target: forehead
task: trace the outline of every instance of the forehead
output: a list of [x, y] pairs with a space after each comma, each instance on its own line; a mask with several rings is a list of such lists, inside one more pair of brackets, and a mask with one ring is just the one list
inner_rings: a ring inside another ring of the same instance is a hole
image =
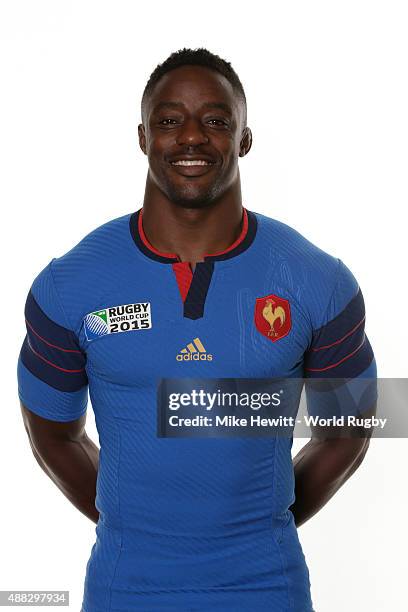
[[241, 102], [240, 97], [236, 94], [232, 85], [223, 75], [211, 69], [200, 66], [184, 66], [172, 70], [167, 73], [157, 82], [152, 91], [147, 102], [148, 111], [152, 112], [157, 109], [163, 107], [163, 103], [168, 102], [176, 103], [189, 109], [195, 109], [217, 103], [225, 105], [225, 109], [230, 108], [232, 113], [238, 113]]

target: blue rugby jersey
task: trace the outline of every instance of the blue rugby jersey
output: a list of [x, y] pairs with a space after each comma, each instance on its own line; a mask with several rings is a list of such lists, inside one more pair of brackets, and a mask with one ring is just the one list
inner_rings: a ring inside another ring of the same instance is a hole
[[26, 407], [42, 417], [58, 421], [71, 421], [85, 414], [89, 392], [99, 437], [100, 451], [96, 504], [100, 514], [95, 541], [86, 570], [82, 612], [231, 611], [307, 612], [312, 610], [309, 574], [290, 508], [295, 498], [290, 438], [158, 438], [157, 433], [156, 389], [160, 378], [376, 377], [374, 355], [364, 330], [364, 301], [356, 279], [342, 261], [322, 251], [289, 226], [244, 208], [241, 235], [222, 253], [208, 254], [193, 269], [172, 253], [162, 253], [150, 245], [143, 231], [142, 209], [98, 227], [64, 256], [52, 260], [33, 282], [25, 307], [27, 331], [18, 363], [19, 396]]

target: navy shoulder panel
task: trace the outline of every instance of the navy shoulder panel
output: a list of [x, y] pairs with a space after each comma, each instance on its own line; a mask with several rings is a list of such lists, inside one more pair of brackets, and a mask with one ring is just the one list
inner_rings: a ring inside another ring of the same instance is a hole
[[79, 347], [76, 335], [70, 330], [56, 323], [49, 318], [40, 307], [30, 290], [25, 307], [25, 314], [27, 333], [21, 351], [21, 358], [23, 363], [32, 374], [44, 382], [61, 391], [76, 391], [87, 385], [88, 380], [85, 369], [86, 357]]
[[311, 345], [305, 356], [304, 364], [305, 376], [324, 378], [352, 378], [361, 375], [372, 363], [374, 356], [370, 343], [365, 333], [365, 309], [363, 295], [359, 287], [357, 293], [336, 316], [314, 332]]

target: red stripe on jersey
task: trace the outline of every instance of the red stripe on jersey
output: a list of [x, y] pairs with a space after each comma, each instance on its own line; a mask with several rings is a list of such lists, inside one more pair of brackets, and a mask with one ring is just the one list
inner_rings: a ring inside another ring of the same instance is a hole
[[365, 336], [361, 344], [353, 351], [337, 362], [333, 364], [331, 364], [323, 368], [305, 368], [305, 370], [315, 372], [320, 372], [328, 370], [334, 368], [350, 358], [355, 354], [361, 349], [365, 342], [366, 339]]
[[48, 360], [36, 351], [33, 348], [31, 344], [28, 339], [28, 344], [32, 352], [39, 358], [49, 365], [63, 372], [70, 373], [76, 373], [83, 372], [85, 368], [77, 369], [66, 369], [59, 366]]
[[352, 334], [353, 334], [355, 330], [363, 324], [365, 320], [365, 315], [360, 322], [356, 325], [347, 333], [341, 338], [338, 340], [330, 344], [323, 346], [310, 349], [314, 352], [329, 348], [338, 344], [339, 344]]
[[63, 348], [57, 345], [51, 343], [46, 340], [39, 334], [38, 334], [26, 318], [26, 324], [35, 335], [46, 344], [51, 347], [63, 351], [63, 352], [74, 353], [82, 354], [80, 350], [68, 349]]
[[180, 293], [182, 298], [183, 303], [184, 303], [190, 287], [193, 276], [192, 270], [189, 262], [183, 262], [172, 263], [172, 267], [175, 274]]

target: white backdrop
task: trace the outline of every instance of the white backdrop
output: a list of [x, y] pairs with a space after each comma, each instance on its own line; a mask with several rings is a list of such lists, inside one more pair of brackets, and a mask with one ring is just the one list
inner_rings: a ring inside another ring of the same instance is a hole
[[[341, 259], [353, 271], [363, 291], [367, 312], [367, 332], [376, 354], [379, 377], [406, 377], [408, 373], [406, 206], [408, 202], [407, 169], [408, 158], [407, 9], [404, 1], [282, 2], [257, 3], [208, 1], [204, 3], [154, 1], [147, 6], [134, 1], [3, 0], [0, 4], [0, 145], [2, 221], [2, 280], [4, 405], [1, 432], [1, 516], [0, 589], [70, 589], [72, 611], [80, 608], [85, 567], [94, 539], [94, 525], [73, 508], [35, 463], [21, 420], [16, 389], [16, 361], [24, 333], [23, 306], [32, 280], [51, 258], [63, 254], [96, 226], [141, 206], [147, 166], [137, 140], [140, 95], [151, 71], [173, 51], [183, 47], [204, 46], [232, 62], [245, 87], [248, 101], [248, 122], [255, 140], [250, 154], [240, 161], [244, 206], [292, 225], [318, 246]], [[406, 494], [405, 475], [407, 440], [373, 440], [363, 465], [321, 512], [298, 530], [310, 571], [316, 612], [401, 612], [406, 609]], [[93, 440], [98, 441], [90, 408], [87, 429]], [[307, 440], [295, 440], [296, 452]]]

